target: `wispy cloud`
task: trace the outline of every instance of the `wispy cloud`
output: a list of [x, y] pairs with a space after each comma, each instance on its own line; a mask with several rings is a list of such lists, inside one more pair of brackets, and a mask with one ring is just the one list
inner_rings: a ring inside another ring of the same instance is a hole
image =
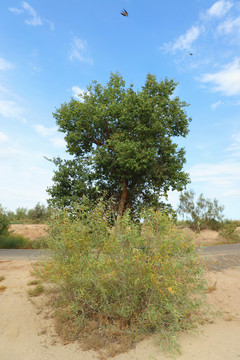
[[25, 110], [14, 101], [10, 100], [1, 100], [0, 98], [0, 115], [1, 115], [6, 118], [21, 120], [24, 123], [26, 123], [26, 120], [23, 115], [24, 111]]
[[7, 70], [13, 68], [13, 65], [8, 61], [1, 57], [0, 58], [0, 70]]
[[226, 198], [232, 198], [240, 196], [240, 160], [239, 162], [240, 154], [240, 132], [235, 132], [232, 136], [230, 144], [225, 151], [226, 156], [222, 159], [224, 160], [214, 163], [199, 163], [193, 166], [189, 169], [187, 171], [190, 175], [192, 181], [197, 188], [198, 184], [202, 190], [204, 187], [207, 193], [211, 193], [215, 196]]
[[47, 164], [46, 166], [46, 161], [43, 157], [43, 152], [39, 152], [34, 149], [31, 151], [18, 143], [19, 139], [9, 138], [7, 141], [0, 143], [1, 175], [0, 179], [1, 197], [1, 201], [4, 206], [6, 205], [8, 209], [14, 209], [21, 206], [32, 207], [39, 201], [45, 203], [47, 196], [45, 189], [50, 185], [53, 172]]
[[37, 124], [33, 126], [33, 127], [38, 134], [45, 138], [52, 143], [54, 147], [58, 147], [58, 148], [62, 147], [66, 147], [66, 143], [62, 135], [58, 132], [58, 128], [57, 127], [53, 127], [49, 128], [44, 126], [40, 124]]
[[9, 11], [10, 11], [17, 14], [19, 14], [25, 12], [21, 9], [13, 7], [11, 7], [7, 9], [9, 9]]
[[203, 30], [203, 26], [202, 28], [198, 26], [192, 26], [191, 28], [187, 30], [185, 34], [181, 35], [172, 43], [165, 43], [163, 46], [164, 49], [168, 52], [173, 52], [177, 50], [186, 50], [190, 51], [192, 47], [193, 42], [198, 39], [198, 38]]
[[34, 128], [37, 132], [38, 133], [42, 136], [47, 138], [48, 137], [55, 135], [57, 132], [57, 127], [48, 128], [40, 124], [37, 124], [33, 126]]
[[[182, 34], [174, 41], [163, 44], [160, 48], [165, 51], [168, 52], [185, 51], [183, 50], [191, 51], [194, 43], [199, 39], [201, 35], [207, 33], [212, 28], [208, 25], [217, 19], [219, 22], [223, 17], [227, 15], [233, 6], [233, 3], [230, 1], [221, 0], [215, 2], [210, 8], [199, 14], [199, 15], [194, 24], [183, 34]], [[227, 21], [221, 25], [219, 25], [219, 31], [226, 31], [232, 27], [236, 27], [238, 25], [238, 21], [236, 18], [233, 22]], [[216, 26], [214, 26], [214, 33], [211, 35], [215, 36]]]
[[240, 32], [240, 17], [235, 17], [237, 18], [229, 18], [219, 25], [217, 29], [219, 33], [226, 34], [230, 34], [236, 32]]
[[200, 81], [204, 83], [209, 83], [213, 85], [212, 90], [218, 92], [220, 92], [227, 96], [238, 95], [240, 95], [240, 57], [236, 57], [234, 61], [224, 66], [220, 71], [212, 73], [207, 73], [202, 76], [200, 80]]
[[37, 25], [42, 25], [43, 23], [42, 19], [40, 17], [34, 9], [26, 2], [22, 2], [22, 5], [23, 9], [27, 11], [31, 17], [29, 20], [25, 20], [25, 21], [28, 25], [39, 26]]
[[85, 91], [84, 90], [77, 86], [73, 86], [72, 88], [73, 96], [74, 97], [78, 99], [79, 100], [81, 100], [82, 99], [81, 95], [83, 95]]
[[206, 11], [206, 15], [210, 17], [215, 17], [220, 18], [227, 14], [232, 7], [233, 5], [233, 3], [229, 1], [221, 0], [216, 2]]
[[232, 135], [232, 141], [230, 145], [226, 150], [231, 158], [235, 157], [236, 158], [240, 158], [240, 132], [237, 132]]
[[84, 90], [77, 86], [73, 86], [71, 90], [72, 90], [73, 96], [75, 98], [81, 102], [83, 102], [84, 101], [82, 96], [86, 93], [89, 94], [89, 92], [85, 90]]
[[33, 7], [29, 5], [30, 4], [24, 1], [22, 2], [21, 3], [21, 8], [11, 7], [8, 10], [16, 14], [28, 13], [29, 16], [30, 14], [30, 18], [26, 19], [25, 22], [27, 24], [33, 26], [41, 26], [45, 23], [48, 23], [50, 27], [51, 30], [54, 30], [54, 23], [48, 20], [43, 20]]
[[81, 62], [85, 62], [91, 65], [93, 64], [93, 60], [89, 53], [88, 45], [86, 40], [83, 40], [77, 37], [74, 37], [73, 41], [71, 44], [71, 51], [69, 57], [71, 61], [75, 60], [76, 59], [80, 61]]
[[5, 143], [8, 139], [7, 135], [1, 132], [0, 133], [0, 144], [3, 143]]
[[196, 183], [204, 183], [210, 188], [217, 190], [217, 188], [221, 188], [221, 192], [225, 191], [234, 190], [239, 190], [240, 168], [240, 162], [232, 160], [230, 161], [226, 160], [221, 162], [213, 164], [211, 163], [203, 163], [197, 164], [188, 170], [191, 180]]
[[218, 101], [217, 102], [212, 104], [211, 107], [212, 110], [214, 110], [218, 107], [224, 103], [220, 100]]

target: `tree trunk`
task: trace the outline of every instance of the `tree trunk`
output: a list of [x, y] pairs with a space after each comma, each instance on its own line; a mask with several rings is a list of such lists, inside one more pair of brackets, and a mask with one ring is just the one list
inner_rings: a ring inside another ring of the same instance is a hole
[[121, 197], [118, 210], [118, 214], [121, 218], [122, 217], [124, 209], [125, 203], [126, 203], [127, 191], [127, 185], [126, 180], [124, 175], [123, 180], [123, 188]]

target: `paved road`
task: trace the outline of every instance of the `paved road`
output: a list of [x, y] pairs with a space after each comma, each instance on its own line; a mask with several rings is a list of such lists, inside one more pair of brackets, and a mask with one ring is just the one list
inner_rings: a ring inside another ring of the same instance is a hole
[[[0, 260], [36, 260], [47, 254], [47, 251], [41, 250], [36, 250], [14, 249], [8, 250], [4, 249], [0, 249]], [[228, 245], [220, 245], [207, 247], [203, 247], [200, 251], [200, 253], [208, 255], [240, 255], [240, 244], [230, 244]]]
[[204, 247], [202, 249], [203, 254], [212, 255], [228, 255], [226, 254], [232, 255], [230, 254], [235, 255], [240, 254], [240, 244], [228, 244], [226, 245], [220, 245]]
[[0, 260], [35, 260], [39, 259], [47, 253], [47, 252], [43, 250], [17, 249], [0, 249]]

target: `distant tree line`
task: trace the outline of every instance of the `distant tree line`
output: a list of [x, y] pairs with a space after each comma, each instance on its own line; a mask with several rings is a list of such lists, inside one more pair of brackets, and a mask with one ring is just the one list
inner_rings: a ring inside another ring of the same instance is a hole
[[43, 205], [38, 202], [35, 206], [35, 207], [30, 209], [23, 207], [19, 207], [14, 211], [10, 211], [6, 209], [0, 204], [0, 234], [6, 232], [11, 223], [18, 222], [27, 222], [38, 223], [47, 221], [50, 216], [51, 212], [51, 208], [48, 206]]

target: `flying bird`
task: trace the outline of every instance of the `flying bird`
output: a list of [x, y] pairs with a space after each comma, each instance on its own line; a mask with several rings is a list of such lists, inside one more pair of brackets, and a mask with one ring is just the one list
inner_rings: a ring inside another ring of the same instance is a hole
[[128, 13], [124, 8], [121, 13], [121, 15], [125, 16], [126, 18], [128, 15]]
[[190, 56], [194, 55], [192, 54], [194, 53], [189, 53]]

